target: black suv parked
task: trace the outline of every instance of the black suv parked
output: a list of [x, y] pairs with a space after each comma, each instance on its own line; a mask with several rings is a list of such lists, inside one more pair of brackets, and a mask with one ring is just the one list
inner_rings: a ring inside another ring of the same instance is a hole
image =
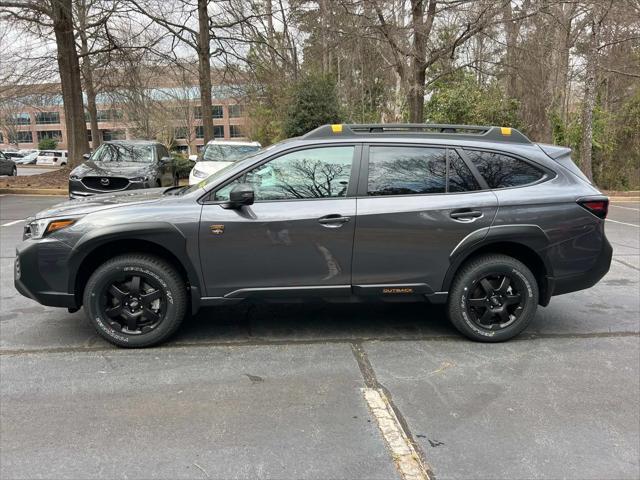
[[29, 219], [15, 262], [15, 285], [20, 292], [44, 304], [78, 309], [81, 305], [101, 336], [119, 346], [140, 347], [159, 343], [175, 332], [188, 310], [255, 299], [274, 300], [317, 297], [348, 302], [418, 300], [448, 304], [448, 315], [455, 326], [470, 339], [492, 342], [509, 339], [522, 331], [533, 318], [538, 305], [546, 306], [552, 296], [591, 287], [609, 270], [612, 251], [603, 231], [609, 201], [575, 168], [567, 148], [532, 143], [518, 131], [510, 128], [443, 125], [325, 125], [301, 137], [279, 143], [229, 166], [196, 185], [115, 194], [62, 203]]
[[126, 190], [178, 185], [178, 179], [174, 163], [166, 147], [157, 142], [141, 140], [129, 140], [105, 142], [82, 164], [77, 167], [70, 173], [69, 182], [69, 198], [79, 198], [101, 193], [107, 193]]

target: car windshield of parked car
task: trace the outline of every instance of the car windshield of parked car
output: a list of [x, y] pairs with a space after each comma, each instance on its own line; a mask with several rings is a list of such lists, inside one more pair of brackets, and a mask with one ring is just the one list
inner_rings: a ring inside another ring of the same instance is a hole
[[226, 144], [207, 144], [198, 158], [198, 161], [212, 161], [235, 162], [259, 150], [261, 148], [256, 145], [244, 145], [240, 144], [236, 145]]
[[98, 162], [127, 162], [148, 163], [152, 162], [153, 158], [152, 145], [147, 145], [143, 146], [139, 145], [125, 144], [113, 144], [105, 143], [100, 146], [92, 156], [92, 160]]

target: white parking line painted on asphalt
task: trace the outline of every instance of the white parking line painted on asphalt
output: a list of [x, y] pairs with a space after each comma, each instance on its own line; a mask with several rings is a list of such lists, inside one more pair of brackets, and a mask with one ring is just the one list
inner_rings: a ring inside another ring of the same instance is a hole
[[633, 227], [640, 228], [640, 225], [633, 224], [629, 223], [623, 222], [618, 221], [607, 218], [606, 221], [612, 222], [615, 223]]
[[610, 207], [614, 207], [623, 209], [636, 211], [640, 212], [640, 209], [628, 207], [618, 205], [614, 204], [610, 204]]
[[428, 470], [413, 447], [388, 401], [385, 394], [381, 389], [371, 388], [363, 388], [362, 390], [366, 401], [376, 421], [385, 441], [392, 455], [394, 461], [404, 480], [430, 480]]
[[19, 219], [21, 220], [17, 220], [10, 222], [0, 225], [3, 227], [6, 227], [20, 223], [24, 221], [23, 219]]

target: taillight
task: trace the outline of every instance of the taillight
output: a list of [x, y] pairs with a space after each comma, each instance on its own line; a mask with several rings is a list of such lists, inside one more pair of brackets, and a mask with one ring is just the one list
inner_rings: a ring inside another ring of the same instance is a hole
[[606, 198], [601, 198], [597, 199], [581, 199], [577, 201], [578, 204], [593, 214], [602, 219], [606, 218], [608, 211], [609, 200]]

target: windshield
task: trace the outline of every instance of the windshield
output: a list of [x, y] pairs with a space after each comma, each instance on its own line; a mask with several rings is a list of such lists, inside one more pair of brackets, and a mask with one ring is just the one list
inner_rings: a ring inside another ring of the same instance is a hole
[[265, 148], [253, 147], [254, 151], [240, 159], [229, 164], [209, 176], [197, 184], [192, 185], [181, 192], [181, 194], [191, 193], [212, 183], [223, 177], [227, 172], [233, 168], [238, 168], [242, 169], [243, 164], [249, 164], [253, 161], [254, 157], [261, 155], [271, 150], [279, 144], [274, 144]]
[[240, 144], [236, 145], [226, 144], [207, 144], [204, 148], [202, 152], [198, 157], [198, 161], [217, 161], [234, 162], [239, 160], [254, 152], [258, 151], [261, 147], [254, 145], [244, 145]]
[[41, 156], [48, 157], [61, 157], [63, 153], [59, 152], [46, 151], [41, 153]]
[[100, 146], [94, 153], [91, 158], [93, 161], [102, 162], [127, 162], [148, 163], [152, 162], [153, 158], [152, 145], [117, 144], [105, 143]]

